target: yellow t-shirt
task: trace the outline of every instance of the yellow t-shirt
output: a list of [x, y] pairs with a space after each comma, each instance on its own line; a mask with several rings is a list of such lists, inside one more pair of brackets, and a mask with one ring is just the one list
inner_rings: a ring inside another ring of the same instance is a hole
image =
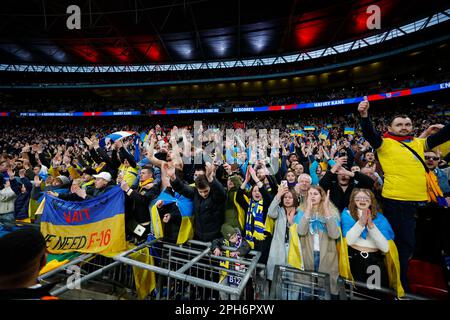
[[[399, 142], [389, 138], [383, 138], [383, 143], [377, 150], [378, 157], [384, 173], [384, 184], [382, 192], [383, 197], [390, 199], [405, 201], [428, 201], [425, 170], [421, 162], [411, 152]], [[410, 142], [403, 142], [417, 152], [423, 158], [424, 152], [426, 148], [426, 139], [415, 138]]]

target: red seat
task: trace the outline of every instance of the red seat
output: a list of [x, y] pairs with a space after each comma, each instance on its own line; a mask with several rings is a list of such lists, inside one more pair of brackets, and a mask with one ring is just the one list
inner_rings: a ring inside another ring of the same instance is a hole
[[416, 260], [410, 260], [408, 270], [408, 276], [410, 288], [412, 293], [435, 299], [444, 300], [448, 299], [448, 290], [443, 271], [441, 266], [424, 261]]

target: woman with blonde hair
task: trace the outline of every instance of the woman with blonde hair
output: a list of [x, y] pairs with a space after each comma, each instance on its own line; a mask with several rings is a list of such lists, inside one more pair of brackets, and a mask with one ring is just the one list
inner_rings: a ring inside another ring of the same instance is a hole
[[[340, 250], [341, 260], [340, 271], [342, 276], [348, 279], [358, 281], [364, 287], [359, 290], [367, 293], [366, 285], [373, 276], [375, 272], [380, 275], [378, 281], [375, 281], [374, 287], [385, 288], [391, 287], [396, 290], [396, 295], [403, 296], [403, 290], [401, 286], [398, 267], [398, 255], [397, 250], [393, 241], [394, 237], [394, 233], [388, 221], [382, 214], [377, 211], [377, 203], [374, 193], [368, 189], [361, 189], [355, 188], [350, 195], [349, 208], [344, 209], [341, 215], [341, 220], [342, 232], [344, 243], [348, 252]], [[375, 295], [373, 291], [368, 294]]]
[[339, 223], [339, 214], [337, 209], [330, 201], [329, 190], [327, 193], [319, 186], [311, 186], [307, 194], [305, 201], [301, 204], [299, 212], [296, 216], [297, 230], [299, 236], [302, 270], [325, 273], [330, 274], [330, 287], [332, 296], [337, 299], [338, 289], [337, 279], [339, 275], [338, 262], [338, 253], [336, 247], [336, 241], [340, 236]]

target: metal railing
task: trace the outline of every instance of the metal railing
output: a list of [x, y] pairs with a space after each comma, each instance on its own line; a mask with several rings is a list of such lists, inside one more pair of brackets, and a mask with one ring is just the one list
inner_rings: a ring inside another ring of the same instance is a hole
[[276, 300], [331, 300], [330, 283], [330, 278], [329, 274], [317, 272], [304, 271], [294, 268], [280, 265], [276, 265], [274, 271], [274, 275], [271, 289], [270, 298]]

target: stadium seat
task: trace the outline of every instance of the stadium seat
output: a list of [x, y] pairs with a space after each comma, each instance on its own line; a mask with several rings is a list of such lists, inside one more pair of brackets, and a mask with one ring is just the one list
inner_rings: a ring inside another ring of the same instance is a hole
[[410, 287], [413, 294], [422, 295], [429, 298], [443, 300], [448, 299], [448, 289], [444, 275], [443, 269], [440, 265], [432, 264], [426, 261], [416, 260], [413, 259], [409, 262], [408, 275]]

